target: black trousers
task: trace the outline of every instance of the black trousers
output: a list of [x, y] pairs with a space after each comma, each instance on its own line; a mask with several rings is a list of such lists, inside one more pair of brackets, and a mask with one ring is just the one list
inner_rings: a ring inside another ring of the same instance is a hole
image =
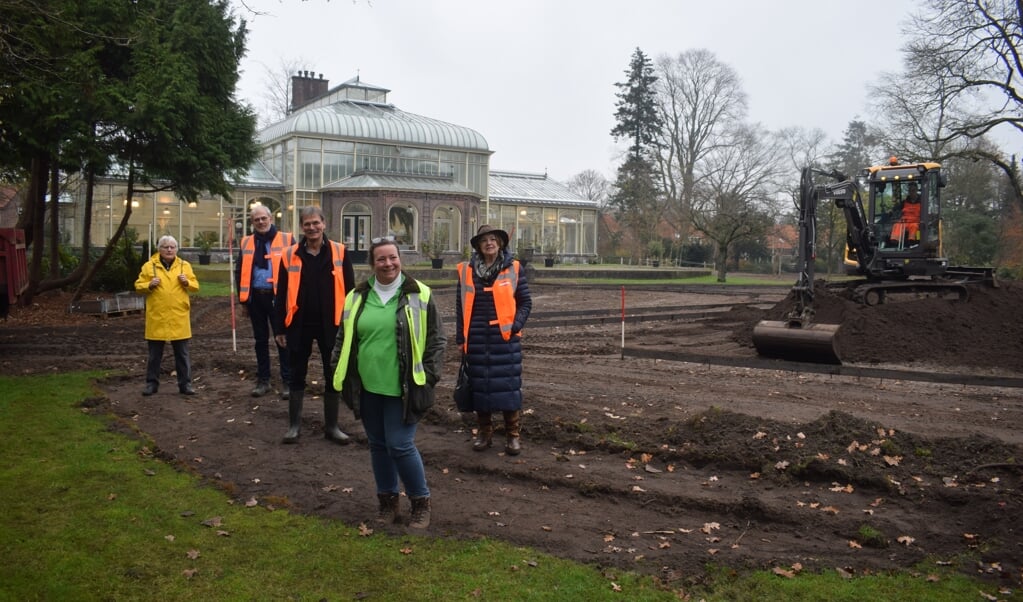
[[337, 392], [333, 387], [333, 375], [330, 370], [330, 360], [336, 338], [325, 336], [323, 326], [316, 325], [314, 326], [303, 326], [297, 346], [293, 346], [296, 337], [289, 337], [289, 343], [288, 350], [290, 354], [291, 372], [290, 388], [294, 391], [303, 391], [305, 387], [309, 361], [312, 354], [313, 339], [317, 342], [323, 367], [324, 387], [325, 392]]
[[[178, 386], [181, 388], [192, 383], [191, 375], [189, 349], [189, 339], [171, 341], [174, 357]], [[147, 340], [148, 350], [146, 377], [147, 384], [159, 385], [159, 378], [165, 341], [159, 340]]]
[[[271, 378], [270, 354], [269, 347], [274, 314], [274, 294], [253, 290], [246, 304], [253, 331], [255, 352], [257, 361], [257, 381], [269, 382]], [[289, 353], [274, 342], [279, 357], [281, 378], [285, 386], [289, 385], [291, 376], [290, 371]], [[274, 330], [273, 335], [279, 334]]]

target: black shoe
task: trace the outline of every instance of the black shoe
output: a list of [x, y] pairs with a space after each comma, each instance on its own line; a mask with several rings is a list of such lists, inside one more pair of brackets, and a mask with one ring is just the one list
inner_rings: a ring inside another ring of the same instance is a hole
[[180, 393], [184, 395], [195, 395], [196, 392], [191, 384], [189, 384], [179, 388]]
[[290, 399], [290, 390], [287, 386], [283, 386], [280, 392], [280, 397], [281, 399], [286, 401]]
[[261, 397], [267, 394], [270, 389], [268, 381], [258, 381], [256, 386], [251, 393], [251, 397]]
[[150, 396], [154, 394], [158, 391], [158, 385], [151, 383], [147, 383], [142, 393], [143, 396]]

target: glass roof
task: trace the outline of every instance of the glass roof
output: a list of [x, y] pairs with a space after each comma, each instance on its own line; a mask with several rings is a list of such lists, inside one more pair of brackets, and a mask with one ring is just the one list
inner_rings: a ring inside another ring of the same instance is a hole
[[383, 143], [389, 142], [420, 146], [490, 153], [487, 142], [481, 134], [469, 128], [405, 112], [390, 104], [350, 100], [343, 100], [326, 106], [312, 107], [300, 109], [280, 122], [269, 126], [260, 132], [257, 138], [260, 145], [266, 145], [280, 139], [301, 135], [323, 138], [357, 139]]
[[566, 186], [550, 178], [545, 174], [533, 174], [513, 172], [491, 171], [489, 175], [489, 186], [490, 200], [498, 202], [510, 202], [526, 204], [540, 204], [577, 205], [583, 207], [596, 207], [596, 203], [585, 198], [573, 192]]

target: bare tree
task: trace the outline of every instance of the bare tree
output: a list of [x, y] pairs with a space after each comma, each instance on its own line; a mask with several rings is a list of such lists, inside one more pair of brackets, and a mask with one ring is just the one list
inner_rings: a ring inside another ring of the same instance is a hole
[[664, 217], [683, 237], [687, 231], [695, 196], [701, 174], [700, 165], [707, 157], [733, 142], [726, 137], [727, 129], [744, 119], [747, 112], [747, 100], [737, 73], [728, 65], [719, 61], [713, 53], [705, 49], [687, 50], [675, 57], [664, 55], [657, 59], [657, 97], [663, 133], [657, 142], [658, 152], [656, 159], [661, 188], [669, 208]]
[[284, 119], [290, 113], [292, 91], [291, 87], [292, 77], [301, 70], [309, 68], [309, 61], [301, 57], [295, 58], [287, 58], [281, 57], [276, 68], [260, 63], [263, 70], [263, 79], [262, 104], [257, 110], [259, 121], [259, 127], [265, 127]]
[[715, 266], [718, 282], [726, 282], [730, 249], [736, 242], [761, 236], [774, 221], [778, 207], [780, 152], [779, 138], [769, 134], [757, 126], [740, 126], [729, 131], [706, 157], [702, 178], [695, 192], [691, 216], [691, 225], [714, 243], [716, 251]]
[[[1023, 3], [1018, 0], [926, 0], [924, 9], [914, 17], [907, 31], [910, 39], [904, 50], [908, 69], [933, 83], [925, 92], [931, 97], [928, 106], [948, 109], [942, 116], [941, 130], [924, 134], [931, 143], [949, 144], [963, 139], [974, 140], [998, 128], [1006, 128], [1023, 134], [1023, 56], [1019, 53], [1023, 45]], [[1014, 157], [1007, 158], [1001, 153], [991, 153], [981, 146], [962, 144], [959, 150], [943, 153], [988, 160], [1009, 177], [1018, 203], [1023, 207], [1023, 180]]]
[[567, 184], [568, 188], [580, 196], [596, 203], [601, 210], [606, 210], [608, 205], [610, 183], [603, 174], [591, 169], [587, 169], [577, 174], [571, 178]]

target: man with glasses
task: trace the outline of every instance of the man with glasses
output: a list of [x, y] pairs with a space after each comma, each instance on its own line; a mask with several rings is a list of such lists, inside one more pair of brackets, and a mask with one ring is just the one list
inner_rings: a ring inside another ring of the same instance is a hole
[[317, 341], [323, 368], [324, 437], [336, 443], [347, 444], [350, 438], [338, 426], [340, 392], [332, 387], [333, 376], [330, 372], [330, 360], [342, 316], [346, 293], [354, 287], [354, 269], [342, 243], [329, 240], [326, 236], [325, 216], [319, 207], [303, 207], [299, 213], [303, 237], [300, 243], [286, 249], [278, 273], [275, 306], [275, 339], [278, 345], [287, 349], [291, 371], [289, 409], [289, 428], [282, 443], [298, 443], [308, 367], [313, 340]]
[[[239, 249], [239, 256], [235, 269], [235, 278], [238, 289], [238, 297], [243, 312], [249, 316], [252, 326], [257, 364], [257, 383], [251, 393], [252, 397], [261, 397], [269, 392], [271, 375], [269, 344], [271, 330], [274, 326], [273, 319], [277, 283], [276, 276], [285, 250], [296, 242], [291, 234], [279, 231], [274, 224], [272, 214], [268, 207], [257, 203], [250, 211], [254, 234], [243, 237]], [[281, 396], [284, 400], [290, 398], [290, 368], [287, 351], [282, 346], [277, 346], [282, 383]], [[274, 329], [274, 335], [279, 333]]]

